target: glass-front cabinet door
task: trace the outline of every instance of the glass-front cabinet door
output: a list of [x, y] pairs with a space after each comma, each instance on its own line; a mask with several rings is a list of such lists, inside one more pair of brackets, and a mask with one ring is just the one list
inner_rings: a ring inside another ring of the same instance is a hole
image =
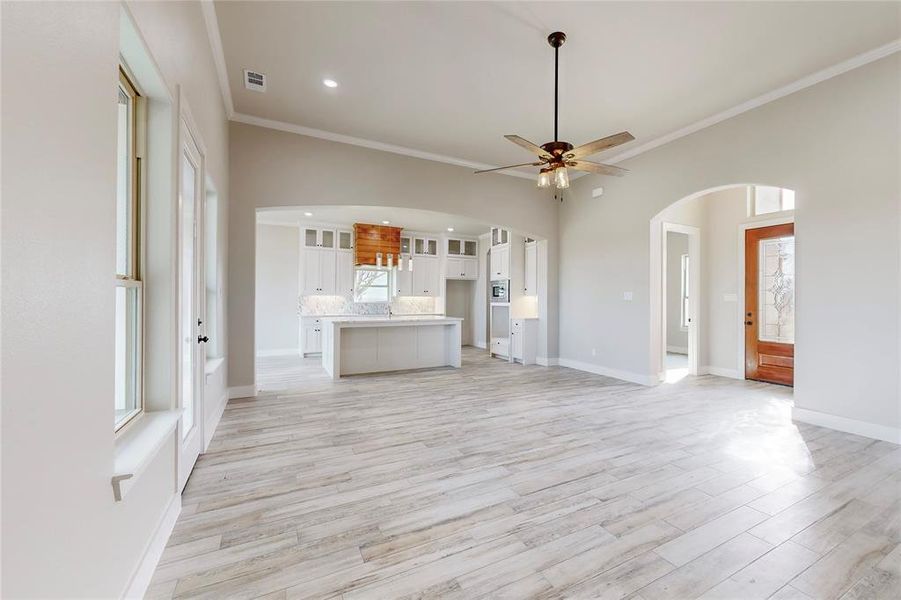
[[437, 249], [437, 240], [433, 239], [427, 239], [426, 242], [427, 254], [431, 256], [435, 256], [438, 254]]
[[462, 241], [458, 239], [447, 239], [447, 251], [448, 255], [458, 256], [462, 254]]
[[318, 235], [318, 230], [314, 228], [304, 228], [304, 247], [317, 247], [319, 242]]
[[463, 255], [471, 257], [477, 256], [477, 242], [473, 240], [464, 240], [463, 243]]
[[324, 248], [335, 248], [335, 231], [331, 230], [320, 230], [320, 246]]
[[411, 238], [408, 236], [400, 236], [400, 253], [403, 255], [411, 255]]
[[338, 231], [338, 250], [353, 250], [353, 235], [351, 231]]

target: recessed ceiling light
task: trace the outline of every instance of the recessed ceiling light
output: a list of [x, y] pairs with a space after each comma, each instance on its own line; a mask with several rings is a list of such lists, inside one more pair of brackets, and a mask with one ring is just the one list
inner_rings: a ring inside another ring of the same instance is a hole
[[313, 213], [309, 212], [304, 212], [304, 216], [309, 217], [313, 216]]
[[386, 225], [390, 224], [390, 221], [388, 220], [384, 220], [383, 219], [382, 224]]
[[449, 232], [453, 232], [454, 230], [454, 228], [452, 227], [448, 227], [447, 230]]
[[337, 82], [331, 79], [325, 79], [324, 78], [323, 83], [326, 87], [332, 88], [336, 88], [339, 84]]

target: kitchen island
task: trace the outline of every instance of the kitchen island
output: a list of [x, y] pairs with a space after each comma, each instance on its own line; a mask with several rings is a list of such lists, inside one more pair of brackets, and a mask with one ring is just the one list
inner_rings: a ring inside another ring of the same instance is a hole
[[334, 380], [346, 375], [450, 366], [458, 369], [461, 365], [461, 319], [450, 316], [410, 316], [322, 317], [322, 365]]

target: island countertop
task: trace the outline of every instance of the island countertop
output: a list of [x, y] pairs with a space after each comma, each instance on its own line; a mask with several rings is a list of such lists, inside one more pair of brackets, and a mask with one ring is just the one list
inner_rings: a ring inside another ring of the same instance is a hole
[[384, 315], [344, 315], [346, 316], [321, 317], [322, 323], [332, 323], [344, 327], [361, 327], [374, 326], [378, 327], [424, 325], [447, 325], [462, 322], [462, 318], [437, 315], [394, 315], [390, 316]]

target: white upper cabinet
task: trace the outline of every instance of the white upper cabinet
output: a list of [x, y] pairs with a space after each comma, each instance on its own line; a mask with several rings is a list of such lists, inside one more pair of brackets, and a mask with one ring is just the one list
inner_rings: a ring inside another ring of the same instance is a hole
[[[337, 263], [336, 278], [336, 293], [339, 295], [352, 294], [354, 290], [354, 257], [352, 252], [342, 251], [339, 246], [339, 251], [336, 258]], [[340, 235], [339, 237], [339, 243], [340, 245]]]
[[449, 256], [462, 256], [475, 258], [477, 255], [477, 241], [458, 238], [448, 238], [446, 241], [446, 254]]
[[302, 255], [303, 272], [301, 289], [304, 295], [336, 295], [336, 253], [333, 249], [313, 248], [304, 248]]
[[509, 231], [502, 228], [495, 227], [491, 229], [491, 245], [495, 246], [509, 243]]
[[491, 248], [490, 255], [490, 280], [501, 280], [510, 278], [510, 245], [499, 245]]
[[400, 254], [404, 256], [410, 256], [412, 253], [412, 240], [411, 236], [407, 235], [402, 235], [400, 238]]
[[446, 260], [446, 271], [445, 275], [447, 279], [478, 279], [478, 260], [474, 258], [459, 258], [449, 256]]
[[438, 256], [438, 240], [434, 238], [422, 237], [413, 237], [413, 254], [417, 256]]
[[409, 271], [409, 268], [404, 270], [395, 270], [394, 276], [395, 296], [413, 296], [413, 273]]
[[424, 258], [414, 261], [414, 267], [412, 275], [412, 296], [439, 296], [439, 291], [440, 278], [439, 271], [439, 260], [430, 258]]
[[310, 227], [303, 227], [303, 246], [306, 248], [323, 248], [334, 249], [336, 245], [336, 231], [331, 229], [325, 229]]
[[352, 251], [354, 247], [353, 232], [348, 230], [337, 230], [337, 249], [340, 251]]
[[524, 287], [524, 295], [530, 296], [534, 296], [538, 294], [537, 260], [537, 245], [534, 242], [525, 244]]

